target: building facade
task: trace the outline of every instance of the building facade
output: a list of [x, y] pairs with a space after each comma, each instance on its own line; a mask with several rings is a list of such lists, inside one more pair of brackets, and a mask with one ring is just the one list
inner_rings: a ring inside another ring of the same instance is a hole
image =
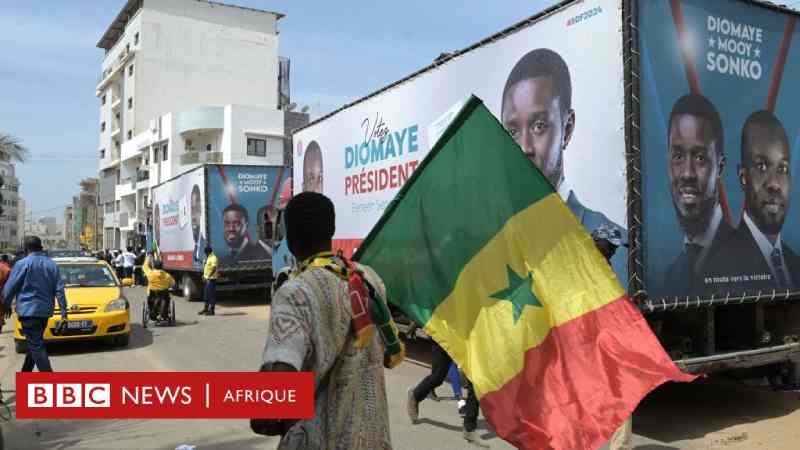
[[98, 223], [102, 221], [102, 247], [114, 249], [144, 243], [151, 187], [204, 163], [225, 163], [267, 165], [284, 165], [285, 125], [283, 106], [289, 96], [280, 95], [277, 21], [283, 16], [277, 13], [200, 0], [129, 0], [98, 43], [105, 55], [96, 91], [100, 106]]
[[20, 199], [19, 190], [20, 184], [15, 172], [15, 166], [7, 155], [0, 154], [0, 175], [3, 180], [3, 184], [0, 188], [0, 195], [2, 195], [2, 207], [3, 211], [0, 217], [0, 251], [5, 252], [15, 251], [18, 247], [23, 230], [19, 227], [20, 219], [19, 205]]

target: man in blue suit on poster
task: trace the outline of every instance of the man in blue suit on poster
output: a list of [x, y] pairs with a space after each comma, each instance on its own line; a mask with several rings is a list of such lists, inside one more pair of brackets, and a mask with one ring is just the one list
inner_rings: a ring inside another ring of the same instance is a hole
[[667, 164], [671, 195], [678, 222], [684, 235], [684, 244], [681, 252], [668, 268], [662, 289], [664, 295], [692, 296], [701, 295], [705, 288], [701, 275], [712, 251], [724, 245], [732, 237], [734, 230], [723, 218], [723, 213], [720, 205], [718, 188], [726, 163], [723, 128], [720, 116], [713, 104], [704, 96], [696, 94], [687, 94], [678, 99], [671, 112], [668, 125]]
[[569, 144], [575, 128], [576, 116], [571, 104], [572, 92], [570, 71], [562, 57], [550, 49], [540, 48], [527, 53], [516, 64], [510, 72], [503, 91], [501, 117], [504, 126], [526, 155], [543, 173], [573, 213], [590, 234], [599, 230], [622, 244], [611, 260], [611, 265], [623, 286], [627, 287], [627, 231], [600, 212], [589, 209], [582, 204], [565, 179], [563, 154]]

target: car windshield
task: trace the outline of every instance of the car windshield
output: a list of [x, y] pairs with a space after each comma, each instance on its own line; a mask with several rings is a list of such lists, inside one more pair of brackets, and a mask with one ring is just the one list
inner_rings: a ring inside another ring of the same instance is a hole
[[108, 287], [117, 285], [115, 278], [109, 269], [101, 265], [85, 264], [59, 264], [60, 273], [66, 287]]
[[48, 255], [52, 258], [61, 258], [78, 257], [82, 257], [86, 256], [86, 252], [79, 250], [52, 250], [48, 251]]

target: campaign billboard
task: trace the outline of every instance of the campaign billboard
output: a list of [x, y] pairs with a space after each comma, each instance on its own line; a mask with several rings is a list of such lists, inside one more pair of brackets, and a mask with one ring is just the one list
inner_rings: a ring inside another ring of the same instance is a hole
[[[335, 201], [336, 213], [335, 245], [349, 256], [380, 218], [384, 210], [423, 159], [460, 103], [474, 93], [498, 117], [530, 159], [541, 169], [589, 232], [604, 229], [624, 242], [626, 238], [626, 168], [624, 130], [624, 106], [622, 21], [619, 0], [592, 0], [573, 3], [508, 29], [474, 46], [304, 128], [294, 134], [294, 192], [320, 191]], [[622, 282], [627, 281], [627, 252], [623, 246], [611, 262]], [[492, 158], [492, 149], [486, 149], [486, 158]]]
[[205, 207], [205, 184], [203, 168], [198, 168], [153, 188], [153, 235], [157, 242], [164, 266], [171, 269], [200, 270], [204, 256], [202, 251], [205, 246], [205, 224], [203, 212]]
[[798, 170], [800, 99], [800, 46], [795, 14], [750, 2], [731, 0], [653, 0], [639, 3], [639, 43], [641, 51], [640, 96], [644, 241], [647, 290], [651, 298], [715, 298], [767, 295], [797, 291], [800, 285], [800, 215], [791, 201], [800, 191], [794, 176]]
[[289, 169], [280, 167], [226, 165], [208, 165], [207, 170], [209, 197], [208, 220], [210, 245], [218, 257], [221, 269], [260, 268], [271, 269], [272, 244], [271, 239], [273, 226], [277, 221], [281, 187], [283, 182], [290, 176]]

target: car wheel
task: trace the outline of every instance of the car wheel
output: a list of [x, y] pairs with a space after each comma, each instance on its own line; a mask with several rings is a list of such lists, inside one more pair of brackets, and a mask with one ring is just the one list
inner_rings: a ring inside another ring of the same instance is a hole
[[22, 340], [15, 340], [15, 349], [16, 353], [21, 354], [27, 353], [27, 345], [26, 341]]
[[124, 334], [126, 335], [115, 336], [113, 339], [113, 344], [118, 347], [127, 347], [129, 344], [130, 338], [130, 334]]

